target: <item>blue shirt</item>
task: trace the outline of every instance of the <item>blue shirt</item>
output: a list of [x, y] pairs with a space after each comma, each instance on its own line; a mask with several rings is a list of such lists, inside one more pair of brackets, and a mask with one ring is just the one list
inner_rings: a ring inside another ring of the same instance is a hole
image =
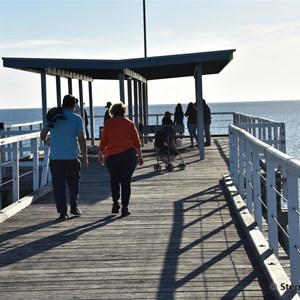
[[83, 122], [82, 117], [69, 110], [64, 109], [65, 120], [57, 119], [55, 123], [54, 128], [49, 128], [47, 122], [45, 123], [44, 128], [45, 130], [50, 131], [50, 159], [66, 160], [77, 159], [78, 155], [78, 142], [77, 135], [83, 132]]

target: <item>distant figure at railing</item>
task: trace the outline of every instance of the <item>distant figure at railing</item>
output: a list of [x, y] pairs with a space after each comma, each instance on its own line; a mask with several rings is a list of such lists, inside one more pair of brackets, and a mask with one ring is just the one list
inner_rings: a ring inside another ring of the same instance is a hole
[[171, 113], [168, 111], [166, 111], [162, 120], [162, 125], [173, 125], [174, 123], [171, 118]]
[[[74, 215], [78, 215], [83, 214], [78, 205], [81, 163], [78, 157], [78, 141], [82, 155], [82, 166], [87, 168], [88, 164], [87, 147], [84, 132], [84, 127], [82, 118], [74, 112], [76, 102], [76, 98], [71, 95], [66, 95], [63, 100], [63, 112], [65, 119], [58, 118], [51, 128], [46, 121], [44, 127], [41, 131], [40, 137], [47, 145], [51, 146], [49, 166], [52, 174], [53, 192], [56, 205], [60, 220], [68, 219], [66, 193], [66, 181], [69, 188], [69, 193], [71, 208], [70, 212]], [[50, 130], [50, 140], [47, 135]]]
[[211, 112], [210, 108], [207, 104], [205, 100], [203, 98], [203, 108], [204, 126], [204, 130], [206, 142], [205, 141], [205, 146], [210, 146], [211, 144], [211, 136], [210, 132], [211, 118]]
[[80, 110], [79, 101], [76, 97], [75, 99], [77, 100], [75, 100], [76, 102], [74, 110], [75, 113], [79, 115], [81, 114]]
[[104, 116], [104, 120], [103, 124], [105, 124], [106, 121], [111, 118], [110, 113], [109, 115], [109, 110], [112, 105], [112, 104], [111, 102], [107, 102], [106, 106], [104, 107], [107, 108], [107, 109]]
[[[84, 113], [84, 119], [85, 127], [86, 139], [88, 140], [90, 139], [88, 127], [89, 123], [88, 116], [85, 106], [83, 107]], [[85, 103], [82, 104], [85, 105]]]
[[197, 144], [198, 139], [197, 136], [197, 109], [193, 103], [191, 102], [190, 102], [185, 113], [185, 116], [188, 117], [187, 124], [188, 129], [190, 137], [191, 143], [191, 147], [194, 147], [194, 137]]
[[[184, 121], [184, 115], [181, 103], [178, 103], [175, 109], [174, 118], [174, 124], [184, 124], [183, 119]], [[184, 133], [179, 133], [182, 134]]]

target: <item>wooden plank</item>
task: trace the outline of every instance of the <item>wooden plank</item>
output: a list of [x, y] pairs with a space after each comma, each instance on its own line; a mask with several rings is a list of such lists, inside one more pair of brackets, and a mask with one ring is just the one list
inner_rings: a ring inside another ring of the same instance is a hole
[[[212, 139], [212, 147], [205, 148], [207, 158], [200, 162], [197, 148], [182, 150], [182, 156], [187, 168], [182, 171], [167, 172], [164, 168], [161, 172], [156, 172], [153, 167], [157, 162], [150, 143], [144, 151], [145, 165], [136, 169], [133, 177], [130, 207], [132, 215], [122, 218], [110, 214], [111, 206], [109, 177], [106, 168], [98, 164], [96, 154], [90, 156], [90, 167], [82, 172], [80, 205], [84, 213], [81, 217], [73, 217], [60, 223], [57, 219], [52, 192], [46, 195], [1, 224], [0, 245], [0, 291], [1, 299], [173, 299], [238, 299], [259, 298], [272, 299], [273, 295], [236, 217], [230, 203], [225, 198], [220, 182], [223, 174], [228, 173], [227, 158], [228, 152], [227, 139]], [[178, 156], [174, 163], [180, 162]]]

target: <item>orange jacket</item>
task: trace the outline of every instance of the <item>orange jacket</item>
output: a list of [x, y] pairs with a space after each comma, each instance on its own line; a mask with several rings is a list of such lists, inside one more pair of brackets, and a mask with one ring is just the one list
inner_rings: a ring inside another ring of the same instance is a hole
[[135, 124], [130, 120], [125, 117], [113, 117], [105, 122], [103, 129], [102, 129], [100, 145], [99, 146], [100, 150], [105, 152], [105, 157], [111, 156], [127, 150], [131, 148], [140, 148], [141, 144], [137, 130]]

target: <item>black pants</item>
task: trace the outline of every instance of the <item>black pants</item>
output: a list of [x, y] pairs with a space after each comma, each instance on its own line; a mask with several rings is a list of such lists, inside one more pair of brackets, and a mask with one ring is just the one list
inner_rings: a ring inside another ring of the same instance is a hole
[[71, 206], [77, 206], [79, 197], [80, 175], [81, 163], [79, 159], [75, 159], [73, 160], [50, 160], [50, 168], [52, 176], [53, 191], [54, 197], [56, 204], [58, 214], [59, 213], [67, 213], [66, 187], [66, 182], [69, 189], [69, 198]]
[[121, 195], [122, 206], [124, 207], [128, 206], [131, 193], [131, 179], [137, 163], [136, 152], [134, 148], [133, 148], [117, 154], [109, 156], [106, 160], [106, 164], [108, 171], [110, 175], [111, 185], [111, 194], [114, 201], [118, 201]]

